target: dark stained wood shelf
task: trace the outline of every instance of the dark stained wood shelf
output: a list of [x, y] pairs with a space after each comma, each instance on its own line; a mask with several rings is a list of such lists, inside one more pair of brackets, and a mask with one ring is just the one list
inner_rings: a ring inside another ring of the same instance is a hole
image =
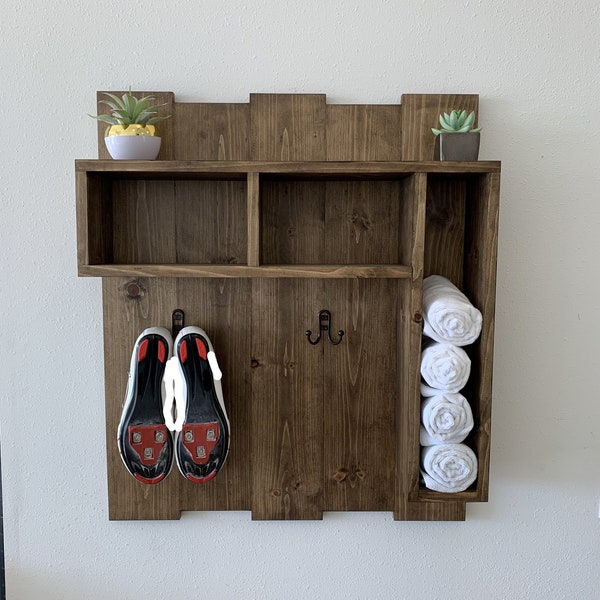
[[[172, 117], [163, 123], [161, 152], [157, 161], [108, 161], [99, 124], [99, 160], [76, 160], [78, 256], [79, 275], [102, 277], [103, 293], [109, 515], [111, 519], [177, 519], [183, 510], [251, 510], [253, 519], [321, 519], [324, 511], [392, 511], [396, 520], [465, 520], [467, 502], [488, 501], [496, 260], [500, 162], [440, 162], [434, 160], [434, 137], [430, 132], [440, 113], [458, 107], [478, 111], [477, 95], [405, 95], [398, 105], [328, 105], [323, 94], [251, 94], [249, 104], [176, 103], [171, 92], [152, 93]], [[211, 337], [222, 368], [225, 401], [231, 425], [231, 449], [226, 465], [214, 480], [198, 486], [180, 477], [176, 469], [158, 486], [141, 485], [125, 471], [117, 451], [116, 436], [133, 343], [145, 327], [170, 325], [171, 311], [183, 308], [187, 323], [201, 326]], [[441, 494], [422, 487], [419, 469], [421, 311], [423, 278], [437, 272], [460, 286], [484, 315], [480, 340], [466, 348], [472, 362], [472, 376], [464, 392], [473, 408], [476, 428], [466, 441], [480, 461], [477, 482], [465, 493]], [[315, 328], [319, 310], [331, 311], [332, 329], [346, 331], [341, 344], [309, 345], [304, 331]]]
[[249, 173], [290, 176], [294, 178], [341, 177], [344, 181], [355, 175], [362, 179], [370, 177], [392, 177], [417, 173], [474, 175], [480, 173], [489, 173], [500, 172], [500, 161], [457, 162], [423, 161], [418, 162], [388, 161], [303, 161], [288, 162], [276, 161], [142, 161], [79, 159], [75, 161], [76, 172], [114, 173], [120, 176], [128, 174], [133, 178], [142, 178], [146, 176], [151, 179], [164, 177], [175, 178], [195, 176], [208, 179], [242, 179]]
[[173, 277], [262, 278], [381, 278], [403, 279], [412, 277], [412, 271], [410, 267], [399, 265], [263, 265], [254, 267], [243, 265], [188, 265], [166, 264], [154, 265], [150, 264], [140, 265], [107, 265], [83, 265], [79, 269], [79, 276], [112, 277], [112, 276]]

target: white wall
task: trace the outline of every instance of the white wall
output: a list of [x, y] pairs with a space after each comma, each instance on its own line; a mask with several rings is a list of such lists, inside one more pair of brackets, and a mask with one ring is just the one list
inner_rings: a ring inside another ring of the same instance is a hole
[[[328, 2], [156, 0], [88, 2], [3, 0], [0, 12], [0, 206], [1, 422], [8, 597], [12, 599], [199, 598], [231, 599], [552, 598], [598, 599], [600, 534], [598, 514], [600, 431], [598, 342], [600, 285], [597, 279], [600, 213], [600, 154], [593, 140], [598, 120], [599, 11], [596, 0], [566, 2], [381, 0]], [[103, 380], [100, 280], [76, 278], [74, 158], [96, 157], [96, 127], [86, 114], [95, 110], [95, 90], [127, 87], [174, 91], [179, 101], [247, 102], [249, 92], [324, 92], [331, 103], [392, 103], [408, 92], [472, 92], [481, 94], [482, 158], [503, 160], [499, 258], [490, 503], [468, 506], [467, 523], [395, 523], [390, 514], [327, 514], [323, 522], [252, 522], [248, 513], [185, 514], [180, 522], [108, 522], [105, 478]]]

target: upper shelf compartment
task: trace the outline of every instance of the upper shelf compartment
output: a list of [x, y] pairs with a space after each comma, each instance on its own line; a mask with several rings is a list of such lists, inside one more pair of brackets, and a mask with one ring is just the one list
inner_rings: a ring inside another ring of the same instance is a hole
[[372, 277], [403, 278], [411, 276], [411, 246], [413, 203], [411, 182], [416, 173], [432, 173], [442, 177], [471, 177], [500, 170], [497, 162], [459, 163], [378, 161], [372, 162], [158, 161], [123, 161], [79, 160], [76, 164], [77, 183], [79, 275], [93, 276], [263, 277]]

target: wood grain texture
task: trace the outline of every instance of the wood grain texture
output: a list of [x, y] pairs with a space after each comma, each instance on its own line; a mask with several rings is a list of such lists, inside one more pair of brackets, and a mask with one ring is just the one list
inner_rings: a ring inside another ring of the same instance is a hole
[[403, 94], [402, 99], [402, 161], [427, 161], [435, 159], [436, 149], [436, 137], [430, 129], [439, 127], [439, 115], [445, 112], [449, 113], [453, 109], [462, 109], [476, 112], [476, 123], [478, 122], [479, 110], [479, 96], [475, 94]]
[[223, 376], [222, 382], [224, 401], [231, 427], [230, 434], [231, 440], [230, 451], [225, 464], [217, 477], [204, 484], [194, 484], [178, 475], [179, 491], [179, 506], [181, 510], [251, 510], [251, 437], [248, 433], [251, 416], [250, 358], [251, 354], [251, 280], [196, 279], [177, 279], [177, 290], [176, 307], [184, 311], [186, 325], [196, 325], [205, 330], [212, 342]]
[[345, 332], [341, 344], [333, 345], [324, 339], [320, 343], [324, 356], [323, 436], [324, 440], [324, 510], [339, 511], [394, 510], [395, 465], [394, 460], [395, 438], [395, 411], [398, 400], [397, 375], [397, 360], [398, 344], [396, 324], [398, 309], [398, 282], [393, 280], [364, 280], [324, 281], [324, 307], [331, 311], [331, 327], [334, 340], [339, 328]]
[[346, 264], [401, 264], [399, 253], [400, 214], [403, 201], [403, 182], [398, 180], [394, 181], [379, 180], [362, 182], [327, 182], [326, 188], [324, 229], [322, 228], [324, 256], [327, 263]]
[[422, 288], [426, 231], [427, 180], [425, 174], [414, 174], [407, 186], [407, 200], [405, 206], [403, 238], [404, 252], [409, 253], [412, 269], [412, 279], [404, 283], [399, 292], [399, 315], [397, 322], [399, 344], [398, 361], [398, 371], [399, 401], [396, 406], [396, 490], [394, 518], [398, 520], [416, 520], [425, 519], [428, 514], [426, 507], [418, 508], [411, 501], [419, 492], [419, 435], [420, 413], [420, 360], [422, 325]]
[[[153, 280], [112, 278], [103, 280], [104, 302], [106, 401], [109, 497], [110, 519], [178, 519], [182, 510], [249, 510], [251, 493], [248, 463], [250, 441], [245, 431], [250, 420], [249, 356], [250, 352], [250, 282], [245, 280], [159, 279]], [[175, 467], [166, 480], [155, 486], [140, 484], [129, 475], [119, 457], [116, 442], [116, 433], [126, 389], [128, 367], [135, 340], [145, 328], [158, 325], [170, 328], [171, 313], [177, 307], [185, 311], [186, 323], [201, 326], [209, 334], [224, 373], [223, 388], [226, 407], [232, 426], [231, 433], [232, 445], [227, 461], [218, 477], [206, 484], [194, 485], [182, 478]], [[132, 283], [136, 286], [137, 295], [132, 297], [128, 292]]]
[[442, 179], [433, 177], [428, 177], [426, 224], [424, 259], [424, 277], [434, 274], [445, 276], [458, 287], [462, 288], [464, 253], [465, 218], [466, 183], [464, 179]]
[[320, 282], [313, 280], [253, 280], [252, 312], [253, 334], [252, 341], [252, 419], [250, 428], [252, 444], [252, 519], [321, 519], [323, 509], [322, 476], [323, 442], [323, 360], [321, 346], [310, 346], [304, 334], [305, 330], [313, 327], [313, 319], [321, 304]]
[[76, 172], [76, 181], [77, 202], [76, 206], [77, 224], [77, 242], [78, 262], [80, 266], [113, 262], [112, 243], [113, 239], [112, 232], [112, 198], [106, 191], [107, 186], [105, 180], [95, 174], [90, 174], [83, 172]]
[[469, 175], [500, 172], [500, 163], [496, 161], [458, 162], [442, 161], [400, 162], [396, 161], [364, 162], [360, 161], [354, 162], [326, 161], [318, 159], [303, 162], [293, 161], [286, 162], [254, 160], [246, 161], [154, 161], [99, 160], [79, 159], [75, 161], [77, 171], [101, 173], [114, 177], [140, 179], [159, 179], [163, 178], [178, 179], [246, 179], [247, 173], [263, 173], [267, 175], [280, 176], [280, 180], [289, 179], [299, 180], [303, 178], [329, 180], [362, 179], [383, 179], [396, 178], [401, 174], [410, 175], [414, 173], [460, 174]]
[[243, 181], [177, 181], [174, 185], [174, 203], [172, 208], [176, 225], [174, 241], [176, 246], [176, 258], [173, 262], [177, 264], [245, 264], [247, 260], [248, 233], [247, 216], [247, 184]]
[[262, 255], [264, 264], [395, 264], [399, 264], [398, 247], [399, 218], [403, 193], [402, 181], [371, 181], [335, 182], [262, 180]]
[[258, 267], [261, 261], [260, 242], [261, 238], [260, 181], [258, 173], [248, 173], [247, 188], [247, 239], [247, 262], [249, 267]]
[[464, 521], [466, 518], [466, 506], [465, 502], [455, 501], [449, 498], [432, 501], [408, 501], [402, 497], [398, 512], [401, 516], [401, 520], [418, 521]]
[[357, 278], [382, 278], [403, 279], [411, 277], [412, 272], [410, 267], [401, 265], [264, 265], [257, 267], [252, 267], [241, 265], [191, 265], [168, 264], [164, 265], [142, 264], [117, 265], [109, 264], [107, 265], [80, 265], [79, 270], [79, 276], [85, 276], [118, 277], [122, 276], [159, 277], [259, 278], [313, 278], [330, 279]]
[[327, 105], [327, 161], [401, 161], [402, 143], [402, 121], [400, 105]]
[[[125, 397], [131, 353], [137, 338], [145, 328], [156, 326], [170, 327], [171, 308], [176, 306], [176, 284], [174, 279], [149, 280], [145, 279], [105, 278], [103, 283], [106, 413], [106, 430], [108, 481], [109, 518], [113, 520], [160, 519], [178, 519], [180, 514], [178, 473], [175, 468], [160, 485], [148, 485], [138, 482], [127, 472], [120, 458], [117, 446], [117, 430]], [[128, 292], [133, 282], [139, 292], [132, 297]]]
[[115, 263], [146, 263], [155, 264], [176, 262], [175, 195], [174, 183], [167, 181], [142, 181], [116, 180], [112, 184], [113, 212], [112, 217], [114, 234], [113, 253]]
[[300, 181], [274, 181], [263, 178], [261, 184], [261, 262], [266, 265], [315, 265], [323, 263], [325, 237], [324, 218], [326, 195], [326, 182]]
[[254, 160], [283, 161], [313, 161], [326, 159], [326, 138], [325, 131], [326, 113], [325, 94], [250, 94], [250, 120], [251, 124], [250, 139], [251, 152], [250, 157]]
[[182, 161], [241, 161], [250, 159], [249, 146], [249, 136], [250, 111], [248, 104], [218, 103], [176, 103], [174, 110], [173, 128], [174, 138], [174, 147], [173, 158]]
[[471, 443], [477, 454], [479, 467], [476, 485], [477, 501], [488, 501], [490, 448], [493, 364], [495, 317], [496, 276], [500, 177], [498, 173], [479, 178], [471, 184], [467, 200], [464, 290], [467, 295], [482, 314], [483, 320], [481, 336], [469, 349], [472, 362], [472, 375], [465, 392], [471, 403], [476, 419], [475, 431]]

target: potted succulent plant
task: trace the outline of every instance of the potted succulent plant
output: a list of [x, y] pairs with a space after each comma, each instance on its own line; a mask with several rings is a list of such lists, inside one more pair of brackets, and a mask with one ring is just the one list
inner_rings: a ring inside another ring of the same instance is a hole
[[104, 114], [92, 117], [109, 125], [105, 133], [105, 144], [110, 154], [113, 159], [148, 160], [155, 160], [160, 150], [161, 140], [156, 131], [155, 124], [169, 117], [167, 116], [157, 116], [158, 108], [163, 105], [152, 105], [153, 96], [135, 97], [130, 90], [120, 98], [113, 94], [105, 93], [111, 99], [99, 101], [109, 107], [111, 114]]
[[459, 110], [453, 109], [450, 114], [444, 113], [438, 118], [442, 129], [432, 128], [432, 132], [438, 137], [439, 143], [439, 158], [443, 161], [476, 161], [478, 157], [480, 141], [480, 133], [481, 128], [473, 128], [475, 120], [475, 111], [468, 114], [466, 110]]

